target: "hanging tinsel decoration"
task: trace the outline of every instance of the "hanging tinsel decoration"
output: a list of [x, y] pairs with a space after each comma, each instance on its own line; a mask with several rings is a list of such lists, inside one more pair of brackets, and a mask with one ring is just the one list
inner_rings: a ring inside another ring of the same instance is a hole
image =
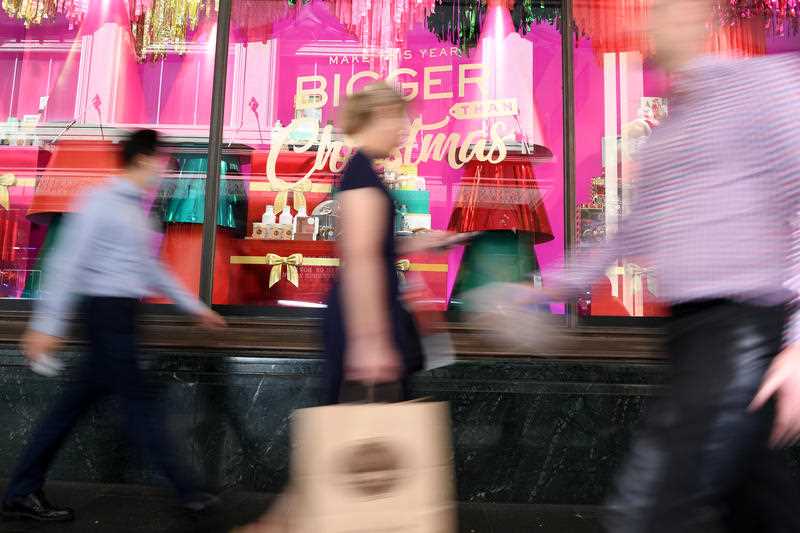
[[26, 27], [43, 23], [48, 20], [52, 21], [58, 15], [63, 15], [68, 21], [70, 31], [82, 20], [87, 10], [87, 1], [83, 0], [2, 0], [3, 10], [11, 17], [23, 21]]
[[386, 49], [404, 45], [406, 34], [416, 24], [423, 23], [434, 8], [437, 0], [328, 0], [331, 12], [339, 19], [349, 32], [356, 36], [365, 48]]
[[555, 5], [551, 2], [547, 2], [543, 0], [517, 0], [510, 9], [515, 30], [523, 34], [527, 34], [536, 24], [549, 24], [557, 26], [560, 18], [560, 11], [557, 1]]
[[483, 20], [486, 14], [486, 4], [481, 0], [437, 0], [434, 10], [427, 18], [427, 28], [442, 41], [448, 41], [465, 52], [477, 46]]
[[174, 50], [179, 53], [185, 52], [188, 31], [196, 29], [200, 16], [209, 16], [216, 7], [214, 1], [194, 0], [136, 0], [131, 3], [131, 29], [135, 42], [136, 52], [139, 60], [164, 58], [170, 49]]
[[[486, 0], [438, 0], [433, 11], [429, 16], [427, 21], [428, 29], [443, 41], [449, 41], [465, 52], [477, 46], [483, 21], [487, 10]], [[556, 0], [492, 0], [509, 9], [515, 30], [524, 34], [528, 33], [534, 25], [542, 23], [557, 24], [560, 18], [560, 2]]]
[[796, 35], [800, 29], [800, 0], [714, 0], [714, 23], [724, 27], [734, 25], [744, 19], [763, 19], [766, 23], [766, 28], [771, 31], [773, 35]]
[[[233, 0], [231, 18], [231, 40], [239, 39], [245, 42], [265, 42], [272, 37], [273, 24], [279, 20], [289, 15], [291, 9], [298, 3], [294, 0], [285, 1], [281, 0]], [[310, 0], [300, 0], [301, 3], [306, 3]]]
[[607, 52], [639, 51], [646, 56], [650, 54], [650, 41], [647, 31], [647, 18], [652, 0], [573, 0], [573, 18], [576, 30], [579, 36], [591, 39], [592, 47], [598, 57]]

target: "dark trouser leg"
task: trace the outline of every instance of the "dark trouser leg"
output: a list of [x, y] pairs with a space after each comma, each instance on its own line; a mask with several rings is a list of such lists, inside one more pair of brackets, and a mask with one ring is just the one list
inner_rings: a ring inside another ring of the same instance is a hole
[[102, 392], [95, 385], [91, 377], [92, 356], [86, 356], [82, 362], [77, 381], [67, 382], [61, 397], [52, 404], [50, 410], [40, 422], [30, 437], [10, 481], [5, 498], [23, 497], [39, 490], [43, 487], [48, 470], [57, 453], [81, 417], [96, 400]]
[[778, 468], [766, 473], [767, 465], [774, 459], [767, 443], [772, 421], [771, 408], [748, 414], [747, 409], [774, 355], [780, 350], [785, 312], [779, 308], [761, 308], [728, 302], [672, 319], [668, 344], [673, 374], [670, 392], [664, 400], [654, 406], [619, 478], [614, 496], [609, 500], [606, 527], [612, 533], [629, 533], [687, 532], [704, 527], [706, 517], [728, 515], [734, 501], [746, 498], [749, 508], [745, 519], [765, 524], [764, 532], [797, 531], [795, 514], [791, 507], [780, 505], [780, 513], [765, 522], [764, 507], [753, 496], [756, 490], [764, 501], [780, 502], [793, 483], [785, 477], [786, 470]]
[[180, 496], [187, 496], [198, 489], [189, 469], [182, 465], [166, 432], [160, 403], [156, 392], [148, 383], [139, 365], [136, 326], [137, 302], [124, 299], [98, 298], [91, 300], [88, 306], [89, 338], [93, 353], [103, 354], [104, 373], [113, 392], [121, 395], [126, 413], [128, 434], [132, 442], [146, 453], [156, 463], [171, 482]]
[[133, 443], [146, 452], [149, 458], [157, 465], [170, 481], [180, 497], [188, 496], [199, 490], [199, 485], [188, 467], [184, 465], [178, 458], [174, 444], [169, 437], [164, 420], [164, 414], [155, 391], [148, 385], [140, 369], [134, 363], [134, 368], [129, 369], [120, 390], [125, 404], [128, 434]]

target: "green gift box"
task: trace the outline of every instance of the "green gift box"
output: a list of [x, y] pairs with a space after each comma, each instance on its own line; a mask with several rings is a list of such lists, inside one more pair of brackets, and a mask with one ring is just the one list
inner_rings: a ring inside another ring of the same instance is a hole
[[405, 204], [408, 214], [430, 214], [430, 191], [391, 190], [391, 194], [398, 207]]

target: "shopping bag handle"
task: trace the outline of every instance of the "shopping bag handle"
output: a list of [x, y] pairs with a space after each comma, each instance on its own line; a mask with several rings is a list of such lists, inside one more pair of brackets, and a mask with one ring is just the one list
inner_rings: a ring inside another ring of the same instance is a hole
[[339, 399], [341, 403], [397, 403], [405, 400], [403, 390], [403, 383], [399, 381], [385, 383], [345, 381], [342, 384], [340, 391]]

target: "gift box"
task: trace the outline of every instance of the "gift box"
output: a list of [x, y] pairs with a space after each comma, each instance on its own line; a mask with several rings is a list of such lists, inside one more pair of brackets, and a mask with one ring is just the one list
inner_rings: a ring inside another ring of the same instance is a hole
[[413, 230], [423, 229], [432, 230], [432, 218], [430, 214], [405, 214], [405, 220], [406, 224], [410, 230], [415, 231]]
[[430, 214], [430, 191], [402, 190], [391, 190], [390, 192], [397, 206], [405, 205], [409, 214]]
[[[337, 254], [335, 243], [330, 241], [274, 241], [246, 240], [235, 243], [235, 255], [230, 255], [228, 268], [218, 270], [216, 277], [229, 276], [223, 282], [229, 292], [228, 303], [235, 305], [259, 305], [266, 306], [281, 305], [324, 304], [340, 263]], [[401, 284], [413, 288], [419, 294], [425, 294], [424, 298], [416, 298], [417, 303], [430, 310], [442, 310], [446, 309], [447, 259], [441, 254], [425, 252], [404, 256], [397, 261], [396, 268]]]
[[445, 311], [447, 307], [447, 287], [448, 259], [446, 253], [425, 251], [401, 256], [397, 262], [396, 267], [405, 297], [416, 314], [437, 311]]
[[623, 316], [646, 317], [661, 317], [669, 315], [668, 306], [659, 299], [657, 283], [653, 268], [645, 268], [635, 263], [626, 263], [622, 265], [613, 267], [608, 271], [605, 279], [593, 285], [591, 293], [591, 316]]
[[335, 243], [328, 241], [278, 241], [244, 240], [236, 243], [236, 254], [229, 257], [230, 266], [227, 270], [229, 291], [229, 303], [235, 305], [257, 305], [264, 306], [310, 304], [324, 304], [330, 287], [335, 277], [339, 261], [336, 257]]
[[[168, 230], [164, 235], [161, 247], [160, 258], [168, 269], [191, 294], [198, 294], [200, 277], [201, 265], [200, 257], [202, 252], [203, 226], [199, 224], [183, 223], [174, 223], [168, 225]], [[230, 265], [228, 259], [233, 254], [238, 253], [237, 244], [241, 241], [233, 230], [218, 227], [216, 234], [214, 277], [212, 300], [214, 304], [228, 304], [230, 288], [228, 285]], [[170, 303], [169, 300], [160, 295], [147, 301], [154, 303]]]
[[267, 205], [274, 205], [276, 214], [280, 213], [285, 203], [292, 207], [292, 211], [295, 215], [299, 207], [305, 204], [308, 214], [312, 213], [313, 209], [322, 202], [330, 198], [333, 189], [334, 177], [330, 170], [316, 171], [306, 180], [301, 179], [315, 164], [316, 152], [301, 153], [289, 151], [284, 151], [279, 154], [276, 165], [276, 174], [281, 183], [271, 183], [266, 176], [268, 150], [254, 150], [251, 154], [251, 169], [252, 175], [249, 187], [248, 212], [248, 234], [252, 233], [252, 223], [260, 222]]

